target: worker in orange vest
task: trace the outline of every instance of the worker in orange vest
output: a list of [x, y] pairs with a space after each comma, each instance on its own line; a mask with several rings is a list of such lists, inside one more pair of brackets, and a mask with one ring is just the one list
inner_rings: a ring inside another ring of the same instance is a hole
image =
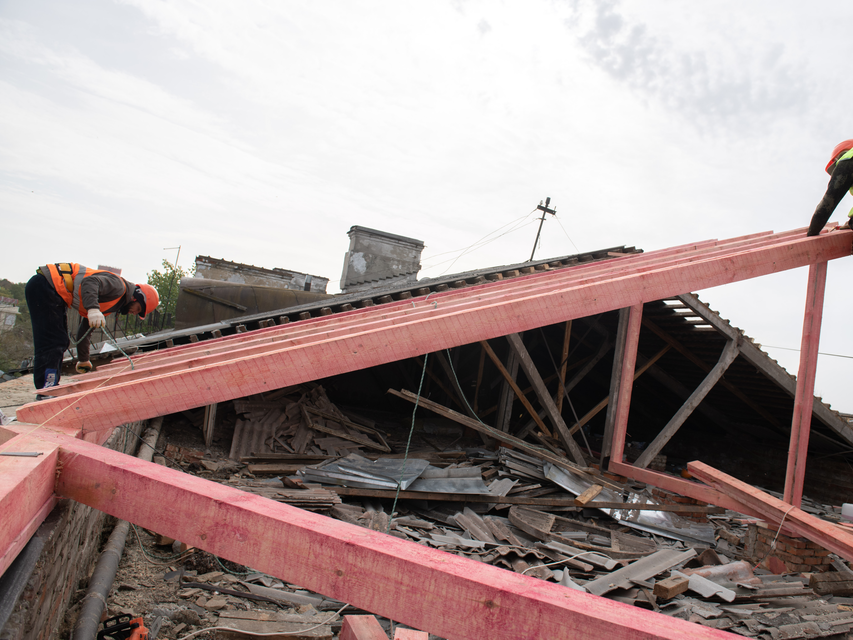
[[92, 269], [76, 263], [56, 263], [40, 267], [24, 288], [31, 319], [34, 338], [34, 381], [36, 389], [47, 388], [59, 384], [63, 356], [70, 344], [68, 332], [66, 310], [70, 308], [78, 312], [82, 318], [77, 334], [77, 372], [82, 373], [91, 371], [89, 335], [90, 330], [107, 326], [105, 316], [112, 313], [133, 314], [143, 318], [159, 305], [157, 290], [147, 284], [136, 285], [109, 271]]
[[[831, 177], [825, 194], [816, 209], [811, 220], [807, 235], [812, 236], [818, 235], [847, 191], [853, 194], [853, 139], [839, 143], [833, 151], [826, 169]], [[853, 208], [848, 215], [848, 223], [844, 227], [849, 226], [849, 219], [853, 217]]]

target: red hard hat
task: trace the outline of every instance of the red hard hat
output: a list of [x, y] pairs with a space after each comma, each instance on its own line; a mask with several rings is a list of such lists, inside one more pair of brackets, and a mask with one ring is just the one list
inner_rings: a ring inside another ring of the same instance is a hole
[[143, 318], [156, 309], [159, 303], [159, 296], [155, 288], [147, 284], [138, 284], [134, 296], [135, 300], [139, 301], [142, 307], [138, 315]]
[[834, 148], [829, 162], [826, 167], [826, 172], [831, 174], [831, 168], [835, 163], [839, 156], [853, 148], [853, 139], [847, 140], [840, 143]]

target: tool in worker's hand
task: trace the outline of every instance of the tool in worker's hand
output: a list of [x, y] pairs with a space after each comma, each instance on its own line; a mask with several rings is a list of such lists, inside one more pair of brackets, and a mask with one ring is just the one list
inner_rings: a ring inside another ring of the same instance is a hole
[[81, 361], [76, 364], [75, 368], [77, 372], [81, 374], [90, 372], [94, 369], [93, 364], [89, 361]]
[[130, 615], [124, 614], [105, 620], [102, 624], [104, 628], [97, 634], [97, 640], [148, 640], [148, 630], [145, 628], [142, 617], [132, 618]]

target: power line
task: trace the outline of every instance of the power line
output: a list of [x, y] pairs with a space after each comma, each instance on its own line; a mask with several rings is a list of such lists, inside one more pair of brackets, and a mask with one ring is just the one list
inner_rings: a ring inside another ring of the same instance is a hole
[[[770, 348], [786, 350], [800, 352], [801, 350], [797, 348], [793, 348], [777, 346], [769, 345], [760, 345], [765, 348]], [[837, 354], [825, 352], [818, 352], [819, 355], [823, 355], [828, 356], [844, 358], [853, 359], [853, 356], [847, 355]]]

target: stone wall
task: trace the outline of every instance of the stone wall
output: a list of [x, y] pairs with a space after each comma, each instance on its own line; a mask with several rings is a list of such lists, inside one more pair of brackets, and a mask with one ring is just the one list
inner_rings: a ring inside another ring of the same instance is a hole
[[[69, 604], [83, 596], [101, 547], [102, 531], [107, 524], [109, 532], [115, 519], [84, 505], [68, 500], [62, 500], [49, 515], [28, 544], [41, 547], [41, 551], [10, 616], [0, 632], [0, 640], [50, 640], [63, 637], [60, 633]], [[104, 446], [118, 451], [135, 452], [138, 439], [119, 427]], [[144, 422], [127, 425], [137, 435], [141, 434]], [[63, 625], [68, 629], [74, 628], [72, 620], [70, 625]], [[16, 570], [14, 563], [7, 573]]]

